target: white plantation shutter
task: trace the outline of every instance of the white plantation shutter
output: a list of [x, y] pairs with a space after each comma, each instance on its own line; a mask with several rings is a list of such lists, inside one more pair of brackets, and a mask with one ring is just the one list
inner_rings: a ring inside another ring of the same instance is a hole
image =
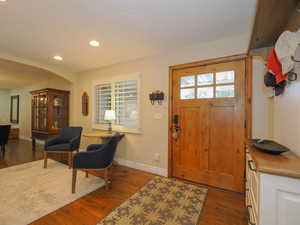
[[130, 127], [139, 125], [138, 124], [138, 88], [137, 86], [138, 84], [136, 80], [132, 80], [128, 81], [124, 81], [116, 82], [114, 92], [115, 90], [115, 109], [116, 115], [117, 121], [116, 119], [116, 124], [122, 126], [130, 126]]
[[95, 90], [95, 123], [98, 124], [105, 124], [108, 122], [104, 120], [105, 109], [106, 110], [110, 110], [112, 105], [112, 101], [111, 103], [112, 97], [112, 84], [99, 84], [101, 85], [96, 85]]
[[116, 120], [112, 122], [112, 126], [113, 130], [123, 132], [140, 133], [140, 127], [139, 112], [140, 108], [139, 101], [139, 96], [140, 74], [138, 73], [118, 77], [112, 78], [104, 82], [98, 81], [94, 86], [94, 93], [95, 104], [93, 105], [94, 119], [93, 128], [98, 129], [107, 129], [107, 123], [109, 122], [104, 120], [104, 115], [106, 110], [114, 110], [116, 114]]

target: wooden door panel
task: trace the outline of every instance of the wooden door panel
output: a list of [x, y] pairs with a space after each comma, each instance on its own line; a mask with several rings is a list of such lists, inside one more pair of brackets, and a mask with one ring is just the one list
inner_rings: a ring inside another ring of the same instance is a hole
[[233, 163], [235, 155], [233, 145], [234, 147], [234, 107], [216, 107], [212, 106], [210, 112], [210, 136], [209, 159], [209, 171], [215, 171], [224, 174], [228, 174], [233, 175], [234, 168]]
[[[175, 167], [183, 167], [193, 173], [200, 171], [206, 170], [208, 166], [207, 159], [208, 139], [208, 135], [206, 134], [207, 122], [208, 121], [205, 117], [207, 116], [206, 108], [196, 107], [183, 107], [179, 110], [180, 126], [181, 128], [180, 137], [177, 142], [178, 149], [183, 149], [183, 151], [178, 151], [176, 155], [175, 161], [176, 163]], [[188, 166], [185, 162], [189, 162]]]
[[[245, 120], [245, 60], [202, 66], [177, 70], [172, 75], [172, 85], [173, 99], [172, 103], [173, 115], [178, 115], [180, 128], [178, 140], [172, 140], [172, 175], [176, 177], [182, 178], [205, 184], [239, 192], [243, 192], [244, 188], [244, 152], [243, 152], [245, 132], [244, 124]], [[217, 93], [217, 88], [227, 86], [234, 86], [233, 96], [226, 97], [229, 92], [223, 91], [221, 97]], [[204, 83], [198, 82], [199, 75], [208, 74], [213, 74], [213, 83]], [[220, 83], [221, 73], [227, 71], [234, 71], [229, 73], [234, 74], [234, 79], [229, 79], [228, 83], [224, 78], [224, 83]], [[213, 95], [198, 95], [198, 90], [204, 87], [209, 87], [213, 88]], [[193, 89], [195, 94], [182, 98], [180, 97], [181, 90], [186, 88]], [[180, 78], [190, 76], [194, 77], [194, 81], [190, 83], [185, 83], [181, 85], [182, 79]]]

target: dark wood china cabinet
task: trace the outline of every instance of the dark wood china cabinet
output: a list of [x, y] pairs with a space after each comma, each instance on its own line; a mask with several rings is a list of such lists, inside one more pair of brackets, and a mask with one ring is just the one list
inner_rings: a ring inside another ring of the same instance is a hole
[[52, 137], [57, 135], [62, 127], [69, 126], [69, 96], [70, 92], [68, 91], [47, 88], [42, 90], [31, 91], [32, 97], [32, 146], [34, 151], [37, 138], [40, 140], [45, 140]]

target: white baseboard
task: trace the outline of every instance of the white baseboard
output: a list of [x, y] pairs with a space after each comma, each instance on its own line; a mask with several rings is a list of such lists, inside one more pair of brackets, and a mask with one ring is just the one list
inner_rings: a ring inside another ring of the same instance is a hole
[[[32, 141], [33, 140], [29, 137], [25, 136], [19, 136], [19, 140], [20, 139], [28, 141]], [[36, 144], [43, 145], [44, 145], [45, 141], [41, 140], [36, 140]]]
[[148, 172], [159, 175], [164, 176], [166, 177], [168, 174], [167, 169], [156, 167], [149, 165], [144, 164], [135, 162], [128, 160], [121, 159], [119, 158], [114, 159], [121, 165], [123, 165], [132, 168]]
[[[168, 173], [167, 169], [156, 167], [149, 165], [136, 162], [128, 160], [118, 158], [114, 159], [121, 165], [136, 169], [144, 171], [166, 177], [168, 174]], [[18, 137], [23, 140], [31, 141], [33, 140], [29, 137], [23, 136]], [[36, 140], [36, 143], [39, 144], [43, 145], [44, 143], [44, 141], [40, 140]], [[80, 149], [80, 151], [87, 151], [84, 149]]]

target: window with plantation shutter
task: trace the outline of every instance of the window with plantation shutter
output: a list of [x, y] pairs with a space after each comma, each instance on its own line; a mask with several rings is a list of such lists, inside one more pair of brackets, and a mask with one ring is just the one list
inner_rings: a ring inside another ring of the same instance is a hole
[[98, 124], [105, 124], [108, 122], [104, 120], [104, 118], [105, 110], [109, 110], [111, 109], [112, 101], [112, 84], [99, 84], [101, 85], [96, 85], [95, 90], [95, 99], [96, 97], [95, 105], [96, 103], [95, 112], [95, 123]]
[[115, 109], [116, 115], [117, 121], [116, 119], [116, 124], [122, 126], [137, 126], [138, 124], [137, 116], [138, 111], [137, 100], [137, 90], [138, 92], [137, 86], [137, 82], [136, 80], [133, 80], [129, 81], [124, 81], [116, 82], [115, 85]]
[[107, 129], [108, 121], [104, 121], [104, 115], [106, 110], [114, 110], [116, 115], [116, 120], [112, 122], [112, 126], [113, 130], [123, 132], [140, 133], [140, 120], [139, 115], [140, 111], [139, 98], [139, 92], [140, 78], [139, 74], [130, 74], [132, 75], [127, 75], [113, 78], [108, 80], [95, 82], [94, 89], [94, 97], [95, 99], [93, 107], [94, 117], [93, 128], [98, 129]]

